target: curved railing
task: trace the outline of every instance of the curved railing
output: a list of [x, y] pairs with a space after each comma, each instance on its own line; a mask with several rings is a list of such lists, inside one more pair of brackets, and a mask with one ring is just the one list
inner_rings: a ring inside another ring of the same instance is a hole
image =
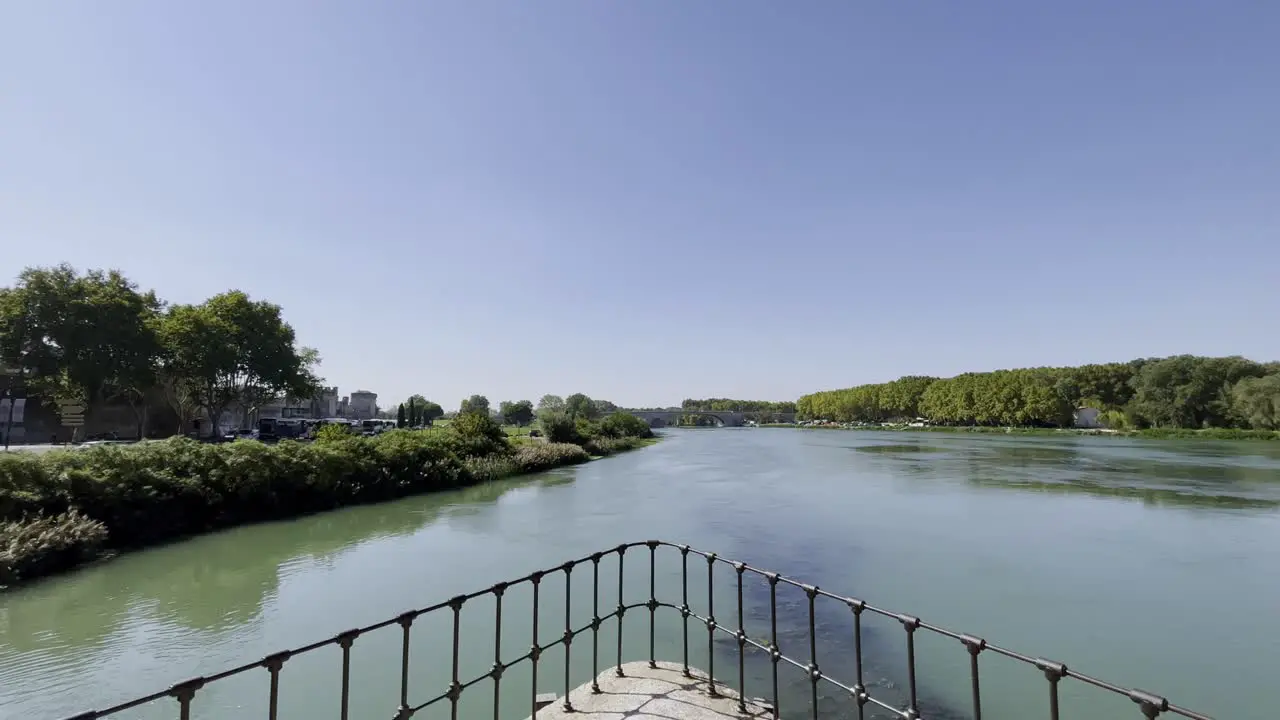
[[[537, 694], [540, 656], [551, 648], [564, 645], [564, 692], [560, 699], [566, 711], [572, 711], [570, 662], [574, 638], [591, 633], [592, 691], [600, 692], [595, 679], [601, 671], [600, 631], [606, 620], [617, 619], [616, 670], [621, 677], [623, 660], [622, 620], [628, 610], [646, 609], [649, 617], [649, 663], [656, 664], [656, 615], [659, 608], [676, 609], [683, 619], [683, 672], [691, 676], [689, 644], [690, 619], [702, 624], [712, 645], [718, 632], [729, 636], [737, 643], [737, 700], [741, 711], [747, 711], [745, 658], [748, 648], [764, 652], [772, 663], [772, 696], [769, 702], [774, 718], [779, 718], [779, 667], [784, 663], [804, 671], [811, 688], [811, 716], [817, 719], [819, 686], [823, 682], [846, 693], [856, 705], [856, 715], [861, 720], [870, 704], [906, 720], [921, 718], [916, 665], [916, 636], [921, 630], [957, 641], [969, 655], [973, 718], [982, 720], [982, 705], [979, 660], [984, 653], [1000, 655], [1041, 670], [1046, 681], [1050, 719], [1060, 719], [1059, 687], [1067, 678], [1131, 700], [1143, 717], [1150, 719], [1166, 713], [1196, 720], [1212, 720], [1207, 716], [1171, 703], [1162, 696], [1113, 684], [1068, 668], [1065, 664], [1024, 654], [989, 643], [985, 639], [936, 626], [914, 616], [879, 608], [857, 598], [834, 594], [812, 585], [684, 545], [652, 540], [624, 544], [417, 610], [369, 626], [348, 630], [333, 637], [207, 676], [189, 679], [164, 690], [107, 708], [82, 713], [66, 720], [99, 720], [169, 697], [176, 701], [179, 720], [189, 720], [194, 701], [205, 686], [230, 677], [264, 669], [269, 675], [268, 717], [278, 720], [281, 668], [293, 657], [335, 645], [342, 653], [340, 719], [350, 720], [351, 648], [362, 635], [398, 624], [402, 629], [399, 705], [394, 720], [407, 720], [419, 710], [448, 701], [452, 720], [457, 720], [459, 699], [464, 691], [483, 682], [492, 680], [494, 720], [501, 720], [500, 690], [504, 674], [514, 666], [528, 662], [531, 668], [529, 715], [534, 716], [542, 705]], [[908, 684], [905, 708], [871, 696], [863, 675], [863, 619], [870, 613], [899, 623], [905, 632]], [[453, 615], [451, 680], [444, 692], [421, 703], [410, 705], [410, 641], [415, 619], [440, 610]], [[830, 677], [818, 665], [815, 603], [821, 598], [840, 603], [852, 613], [855, 675], [851, 683]], [[461, 612], [468, 601], [491, 595], [495, 598], [494, 661], [489, 671], [464, 682], [460, 677]], [[503, 597], [510, 588], [526, 584], [532, 587], [533, 642], [528, 652], [508, 662], [502, 660]], [[778, 645], [778, 586], [798, 587], [808, 599], [809, 657], [803, 660], [785, 656]], [[743, 616], [743, 579], [749, 573], [767, 581], [770, 599], [770, 635], [765, 641], [747, 636]], [[537, 635], [541, 587], [562, 575], [565, 591], [564, 633], [543, 644]], [[738, 627], [723, 627], [714, 617], [715, 569], [722, 564], [731, 567], [736, 576]], [[624, 603], [625, 559], [628, 549], [646, 548], [649, 571], [649, 599], [643, 602]], [[681, 596], [679, 604], [657, 598], [657, 555], [660, 547], [678, 551], [681, 563]], [[592, 619], [579, 627], [572, 626], [572, 572], [586, 566], [592, 574]], [[706, 564], [708, 616], [699, 615], [690, 608], [690, 555]], [[616, 555], [618, 559], [616, 578], [619, 602], [609, 613], [600, 614], [601, 560]], [[729, 686], [715, 675], [715, 647], [709, 646], [707, 656], [708, 694], [719, 695], [717, 684]]]

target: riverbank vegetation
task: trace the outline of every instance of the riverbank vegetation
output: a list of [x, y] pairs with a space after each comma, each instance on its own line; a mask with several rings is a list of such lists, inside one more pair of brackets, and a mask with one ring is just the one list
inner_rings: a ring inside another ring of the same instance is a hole
[[13, 452], [0, 455], [0, 586], [73, 567], [111, 551], [141, 547], [240, 524], [282, 519], [359, 504], [390, 500], [414, 494], [459, 488], [491, 480], [585, 462], [592, 458], [642, 446], [652, 434], [647, 425], [632, 415], [614, 415], [597, 424], [575, 424], [568, 441], [512, 440], [486, 413], [462, 413], [446, 427], [416, 431], [397, 430], [370, 437], [356, 435], [337, 425], [325, 426], [314, 442], [283, 441], [272, 445], [249, 440], [211, 445], [181, 438], [119, 446], [102, 446], [44, 453]]
[[815, 393], [799, 398], [796, 409], [800, 418], [828, 420], [839, 423], [880, 423], [925, 419], [936, 426], [961, 427], [1073, 428], [1078, 408], [1096, 409], [1098, 424], [1107, 429], [1158, 436], [1177, 436], [1211, 429], [1234, 437], [1270, 436], [1280, 429], [1280, 363], [1260, 363], [1240, 357], [1182, 356], [1073, 367], [1016, 369], [964, 374], [944, 379], [910, 376], [890, 382]]

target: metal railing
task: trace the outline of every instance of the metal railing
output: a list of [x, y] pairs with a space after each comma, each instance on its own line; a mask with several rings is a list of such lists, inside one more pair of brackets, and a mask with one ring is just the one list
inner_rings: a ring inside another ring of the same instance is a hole
[[[393, 720], [407, 720], [420, 710], [448, 701], [451, 720], [457, 720], [459, 700], [465, 690], [491, 679], [494, 720], [501, 720], [500, 689], [505, 672], [527, 661], [531, 672], [529, 716], [539, 711], [538, 676], [541, 654], [560, 645], [564, 647], [563, 709], [572, 713], [571, 650], [576, 637], [591, 633], [592, 692], [599, 693], [601, 651], [600, 632], [606, 621], [617, 620], [616, 662], [611, 667], [623, 677], [623, 620], [628, 610], [648, 610], [649, 665], [657, 667], [657, 612], [661, 607], [679, 612], [683, 629], [683, 673], [692, 678], [689, 644], [691, 619], [705, 628], [709, 642], [705, 669], [708, 695], [721, 696], [719, 686], [730, 687], [715, 674], [715, 637], [725, 633], [737, 646], [737, 699], [739, 710], [747, 713], [746, 660], [748, 649], [764, 653], [772, 667], [772, 697], [767, 701], [775, 720], [780, 717], [779, 668], [788, 664], [805, 673], [811, 695], [810, 716], [818, 719], [819, 684], [827, 683], [843, 692], [856, 706], [856, 717], [862, 720], [870, 704], [905, 720], [921, 719], [916, 657], [916, 636], [922, 630], [959, 642], [969, 656], [973, 719], [982, 720], [982, 707], [979, 660], [984, 653], [1003, 656], [1039, 670], [1047, 683], [1047, 703], [1051, 720], [1060, 719], [1059, 687], [1068, 678], [1131, 700], [1144, 718], [1152, 719], [1166, 713], [1196, 720], [1212, 720], [1208, 716], [1180, 707], [1153, 693], [1119, 686], [1076, 671], [1059, 662], [1026, 655], [987, 642], [982, 638], [933, 625], [914, 616], [879, 608], [857, 598], [833, 594], [818, 587], [683, 545], [654, 540], [621, 545], [420, 609], [409, 611], [383, 622], [342, 632], [333, 637], [207, 676], [193, 678], [152, 694], [101, 710], [87, 711], [66, 720], [100, 720], [167, 697], [176, 700], [179, 720], [189, 720], [196, 697], [207, 684], [260, 669], [269, 673], [268, 718], [279, 720], [280, 670], [293, 657], [334, 645], [341, 649], [340, 719], [350, 720], [351, 650], [361, 635], [399, 624], [402, 630], [398, 709]], [[904, 708], [870, 695], [864, 676], [864, 619], [871, 614], [897, 622], [905, 632], [908, 693]], [[440, 610], [452, 614], [451, 680], [444, 692], [418, 704], [410, 704], [410, 641], [415, 619]], [[818, 638], [815, 605], [820, 597], [841, 604], [853, 614], [853, 683], [842, 682], [824, 673], [818, 664]], [[488, 671], [464, 682], [460, 678], [461, 614], [467, 602], [490, 594], [495, 600], [494, 662]], [[528, 652], [509, 662], [502, 661], [503, 598], [509, 589], [527, 584], [532, 588], [532, 644]], [[778, 586], [788, 586], [802, 590], [808, 601], [808, 659], [800, 660], [782, 654], [778, 639]], [[744, 624], [744, 576], [750, 573], [768, 582], [770, 636], [764, 641], [748, 636]], [[541, 588], [562, 574], [564, 586], [564, 632], [551, 641], [541, 643], [538, 632]], [[716, 567], [727, 564], [737, 577], [737, 628], [721, 625], [715, 618]], [[624, 603], [625, 558], [629, 549], [647, 549], [649, 596], [645, 602]], [[660, 548], [675, 549], [680, 555], [681, 596], [679, 605], [657, 597], [657, 555]], [[585, 565], [592, 572], [592, 619], [584, 625], [572, 626], [572, 572]], [[618, 603], [611, 611], [601, 615], [601, 560], [616, 555]], [[706, 617], [690, 608], [690, 557], [706, 564]]]

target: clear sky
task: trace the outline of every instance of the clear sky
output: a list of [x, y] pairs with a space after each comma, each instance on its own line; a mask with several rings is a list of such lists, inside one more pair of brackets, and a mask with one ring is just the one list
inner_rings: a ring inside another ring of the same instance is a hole
[[304, 344], [320, 349], [323, 375], [342, 390], [373, 389], [387, 405], [417, 391], [450, 407], [475, 391], [496, 401], [579, 391], [625, 405], [667, 405], [692, 395], [792, 400], [803, 392], [922, 374], [1192, 353], [1280, 359], [1280, 41], [1280, 3], [1167, 0], [1004, 2], [574, 0], [98, 2], [44, 1], [0, 5], [0, 273], [7, 279], [33, 263], [118, 268], [171, 301], [194, 302], [231, 287], [279, 303]]

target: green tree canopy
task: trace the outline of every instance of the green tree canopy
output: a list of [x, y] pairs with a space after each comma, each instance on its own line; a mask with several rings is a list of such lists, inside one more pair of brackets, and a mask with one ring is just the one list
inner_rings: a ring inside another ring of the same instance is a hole
[[538, 414], [549, 412], [563, 412], [565, 408], [565, 402], [563, 398], [559, 396], [551, 394], [546, 394], [539, 400], [536, 410]]
[[488, 399], [484, 395], [475, 394], [462, 401], [459, 412], [461, 414], [475, 413], [488, 416], [490, 409], [490, 404]]
[[1239, 381], [1232, 389], [1232, 403], [1236, 416], [1253, 429], [1266, 430], [1280, 430], [1280, 373], [1257, 377], [1248, 377]]
[[311, 397], [320, 384], [312, 369], [319, 359], [314, 350], [297, 347], [293, 328], [281, 318], [280, 307], [265, 301], [253, 301], [243, 292], [231, 291], [217, 295], [198, 305], [179, 305], [170, 309], [159, 325], [165, 369], [184, 381], [197, 407], [201, 408], [215, 428], [222, 413], [234, 403], [247, 400], [260, 401], [281, 396]]
[[528, 400], [515, 401], [517, 402], [506, 401], [500, 402], [500, 412], [504, 423], [510, 425], [523, 426], [529, 424], [534, 418], [534, 410], [533, 403]]
[[564, 409], [566, 413], [570, 418], [575, 419], [592, 420], [600, 416], [600, 411], [591, 398], [582, 393], [576, 393], [565, 398], [564, 405]]

